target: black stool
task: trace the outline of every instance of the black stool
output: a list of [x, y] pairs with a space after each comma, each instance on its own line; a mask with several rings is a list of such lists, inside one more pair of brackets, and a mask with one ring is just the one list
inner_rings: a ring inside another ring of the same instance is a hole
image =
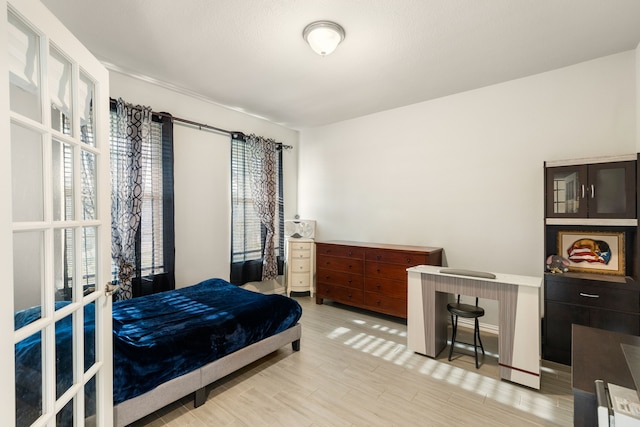
[[[468, 318], [472, 318], [475, 320], [474, 333], [474, 347], [476, 368], [479, 368], [477, 346], [478, 341], [483, 355], [485, 354], [480, 335], [478, 318], [484, 316], [485, 313], [483, 308], [478, 306], [478, 298], [476, 297], [475, 305], [465, 304], [460, 304], [460, 295], [457, 295], [457, 303], [450, 303], [447, 305], [447, 309], [451, 315], [452, 329], [452, 334], [451, 345], [448, 359], [450, 362], [456, 340], [457, 331], [458, 317]], [[463, 343], [465, 344], [472, 345], [469, 343]]]

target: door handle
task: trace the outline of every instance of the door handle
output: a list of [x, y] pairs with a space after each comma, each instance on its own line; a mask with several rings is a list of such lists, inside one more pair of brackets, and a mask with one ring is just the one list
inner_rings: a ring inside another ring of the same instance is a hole
[[120, 285], [116, 285], [111, 282], [107, 282], [105, 286], [105, 295], [108, 296], [112, 296], [120, 287]]

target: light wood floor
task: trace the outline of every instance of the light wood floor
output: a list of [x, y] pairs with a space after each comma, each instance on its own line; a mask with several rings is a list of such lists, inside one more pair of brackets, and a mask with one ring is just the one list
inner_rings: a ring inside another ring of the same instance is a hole
[[133, 426], [436, 426], [459, 425], [490, 426], [572, 426], [573, 399], [571, 391], [569, 367], [544, 361], [541, 380], [542, 388], [538, 391], [497, 379], [497, 336], [483, 334], [483, 343], [487, 353], [479, 370], [475, 369], [472, 351], [454, 354], [454, 360], [447, 362], [448, 347], [435, 360], [416, 354], [406, 349], [406, 322], [343, 306], [330, 304], [318, 305], [307, 296], [296, 298], [303, 308], [301, 352], [293, 352], [290, 345], [208, 387], [208, 400], [203, 406], [194, 409], [191, 397], [187, 397], [137, 422]]

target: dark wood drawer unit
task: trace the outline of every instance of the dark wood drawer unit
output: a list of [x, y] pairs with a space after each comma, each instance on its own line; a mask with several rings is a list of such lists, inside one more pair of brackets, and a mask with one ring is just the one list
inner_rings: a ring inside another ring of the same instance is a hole
[[571, 365], [571, 329], [574, 324], [630, 334], [635, 335], [640, 335], [640, 293], [637, 283], [623, 278], [613, 281], [609, 278], [603, 277], [602, 281], [581, 278], [568, 275], [556, 275], [546, 274], [545, 279], [545, 310], [543, 358], [567, 365]]
[[316, 302], [322, 305], [324, 298], [345, 304], [403, 318], [407, 318], [407, 268], [419, 265], [441, 265], [443, 249], [430, 247], [378, 244], [340, 241], [316, 242], [317, 287]]

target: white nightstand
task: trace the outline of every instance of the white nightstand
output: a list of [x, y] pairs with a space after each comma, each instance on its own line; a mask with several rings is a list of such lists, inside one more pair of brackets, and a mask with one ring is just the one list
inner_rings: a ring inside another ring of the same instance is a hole
[[287, 289], [287, 295], [290, 296], [292, 292], [304, 292], [309, 291], [312, 298], [314, 294], [315, 257], [314, 255], [315, 247], [315, 243], [313, 239], [301, 238], [287, 238], [285, 249], [286, 260], [285, 273], [285, 281]]

